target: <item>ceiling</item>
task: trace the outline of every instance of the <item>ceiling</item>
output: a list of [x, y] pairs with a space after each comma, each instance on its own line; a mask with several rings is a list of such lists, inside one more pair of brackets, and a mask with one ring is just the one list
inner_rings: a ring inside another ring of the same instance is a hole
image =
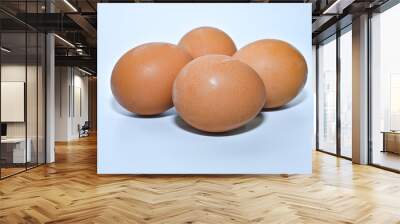
[[[162, 2], [184, 2], [182, 1], [173, 1], [125, 0], [47, 0], [47, 8], [46, 5], [46, 0], [1, 0], [0, 5], [0, 22], [4, 40], [3, 45], [7, 42], [10, 48], [15, 48], [15, 52], [24, 51], [25, 41], [22, 34], [17, 33], [28, 29], [32, 31], [47, 32], [54, 32], [59, 36], [55, 39], [56, 49], [56, 65], [62, 65], [79, 66], [95, 72], [96, 70], [96, 54], [97, 4], [109, 2], [115, 3]], [[346, 21], [346, 15], [351, 24], [351, 17], [382, 4], [387, 0], [278, 0], [228, 1], [216, 1], [204, 0], [202, 1], [184, 1], [187, 2], [249, 2], [259, 3], [263, 2], [276, 3], [312, 3], [313, 15], [312, 19], [313, 27], [313, 42], [315, 43], [328, 36], [336, 29], [335, 25], [338, 20]], [[33, 51], [35, 47], [33, 43], [28, 45], [28, 52]], [[345, 22], [341, 24], [345, 26]]]

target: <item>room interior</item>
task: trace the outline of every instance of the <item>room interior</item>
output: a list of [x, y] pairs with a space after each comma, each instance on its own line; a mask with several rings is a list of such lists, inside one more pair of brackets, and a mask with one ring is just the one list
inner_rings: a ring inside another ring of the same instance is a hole
[[1, 169], [2, 177], [9, 176], [37, 166], [45, 162], [45, 130], [44, 132], [45, 124], [44, 113], [45, 81], [43, 69], [45, 61], [44, 56], [44, 35], [36, 32], [23, 33], [19, 32], [12, 32], [8, 33], [2, 33], [1, 38], [2, 45], [7, 46], [7, 51], [2, 51], [1, 62], [2, 60], [1, 73], [1, 123], [2, 127], [1, 154]]
[[399, 7], [396, 6], [372, 18], [371, 25], [374, 30], [372, 38], [372, 44], [371, 49], [376, 53], [372, 55], [372, 88], [375, 90], [372, 94], [372, 152], [373, 150], [372, 162], [382, 166], [386, 166], [397, 170], [400, 168], [399, 164], [400, 160], [399, 153], [399, 132], [400, 128], [399, 111], [399, 105], [398, 97], [400, 96], [399, 85], [400, 87], [399, 77], [400, 71], [398, 63], [395, 62], [395, 57], [398, 47], [395, 41], [399, 36], [398, 32], [395, 32], [391, 29], [399, 19]]

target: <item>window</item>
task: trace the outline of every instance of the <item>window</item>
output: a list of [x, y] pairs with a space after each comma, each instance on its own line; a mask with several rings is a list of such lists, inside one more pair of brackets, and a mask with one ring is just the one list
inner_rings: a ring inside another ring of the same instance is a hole
[[334, 39], [318, 47], [318, 109], [318, 149], [321, 150], [332, 153], [336, 153], [336, 39]]
[[326, 152], [350, 159], [352, 156], [352, 26], [349, 25], [326, 40], [319, 44], [317, 53], [318, 57], [318, 84], [317, 82], [318, 90], [317, 102], [318, 118], [318, 131], [317, 135], [318, 137], [317, 146], [318, 150]]
[[[0, 178], [4, 178], [37, 166], [41, 164], [45, 163], [45, 60], [46, 56], [45, 49], [45, 35], [37, 30], [29, 27], [6, 14], [0, 12], [0, 17], [9, 22], [0, 24], [0, 45], [1, 49], [0, 66], [0, 89], [1, 95], [0, 116], [2, 137], [0, 147]], [[45, 1], [23, 2], [18, 2], [17, 12], [21, 14], [26, 13], [40, 13]], [[13, 2], [1, 2], [0, 6], [13, 5]]]
[[372, 42], [371, 57], [371, 97], [370, 101], [371, 107], [370, 115], [371, 125], [371, 133], [372, 147], [370, 155], [370, 159], [373, 164], [396, 170], [400, 170], [400, 65], [399, 61], [400, 43], [400, 34], [397, 28], [400, 23], [400, 5], [397, 5], [381, 13], [373, 15], [371, 19], [371, 38]]
[[345, 157], [352, 158], [352, 37], [351, 26], [347, 28], [349, 30], [344, 30], [340, 37], [340, 123], [340, 154]]

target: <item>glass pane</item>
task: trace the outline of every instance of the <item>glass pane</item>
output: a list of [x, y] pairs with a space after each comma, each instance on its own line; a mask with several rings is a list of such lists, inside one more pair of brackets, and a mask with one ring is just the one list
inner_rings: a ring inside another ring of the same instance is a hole
[[352, 34], [351, 30], [347, 32], [340, 37], [340, 67], [341, 71], [340, 86], [340, 102], [341, 136], [341, 155], [351, 158], [352, 156]]
[[26, 32], [21, 32], [19, 33], [1, 33], [1, 46], [3, 50], [1, 50], [1, 113], [2, 134], [1, 145], [1, 157], [2, 177], [8, 176], [25, 170], [26, 162], [30, 162], [31, 155], [31, 151], [26, 149], [26, 130], [25, 107], [26, 81]]
[[[37, 34], [35, 31], [28, 29], [27, 32], [27, 74], [26, 87], [27, 91], [26, 98], [26, 106], [27, 119], [26, 123], [27, 127], [27, 150], [31, 151], [30, 156], [30, 160], [27, 164], [28, 169], [37, 165], [37, 73], [38, 53], [37, 48], [38, 42]], [[36, 1], [32, 2], [27, 2], [26, 11], [28, 13], [37, 13], [38, 9], [38, 6]], [[34, 24], [36, 21], [31, 20]]]
[[[17, 20], [10, 18], [5, 14], [0, 11], [0, 17], [8, 21], [5, 23], [0, 23], [1, 57], [1, 103], [1, 128], [2, 138], [0, 148], [0, 177], [3, 178], [45, 162], [45, 71], [44, 67], [45, 63], [45, 35], [36, 31]], [[1, 1], [0, 6], [13, 14], [32, 13], [41, 13], [45, 12], [45, 0], [35, 1]], [[31, 19], [31, 22], [36, 22]]]
[[45, 79], [45, 61], [46, 57], [45, 50], [45, 35], [39, 32], [38, 39], [38, 75], [37, 79], [38, 85], [38, 141], [38, 164], [42, 164], [45, 163]]
[[318, 47], [318, 73], [319, 77], [318, 82], [318, 94], [319, 103], [318, 101], [319, 121], [318, 125], [319, 129], [318, 137], [319, 149], [322, 150], [333, 153], [336, 153], [336, 39], [327, 43]]
[[400, 5], [397, 5], [392, 8], [380, 14], [375, 15], [372, 19], [372, 55], [372, 120], [372, 163], [393, 169], [400, 170], [400, 85], [400, 66], [398, 54], [400, 51], [400, 34], [397, 29], [392, 28], [397, 27], [400, 22]]
[[27, 105], [27, 142], [28, 146], [27, 149], [31, 151], [30, 156], [30, 160], [27, 164], [28, 168], [33, 167], [37, 165], [38, 156], [37, 149], [38, 151], [37, 137], [38, 127], [37, 123], [38, 119], [37, 118], [38, 114], [37, 112], [38, 108], [37, 106], [38, 90], [37, 86], [38, 72], [38, 48], [37, 50], [38, 42], [38, 37], [36, 32], [27, 33], [27, 68], [27, 83], [26, 81], [27, 89], [27, 97], [26, 101]]

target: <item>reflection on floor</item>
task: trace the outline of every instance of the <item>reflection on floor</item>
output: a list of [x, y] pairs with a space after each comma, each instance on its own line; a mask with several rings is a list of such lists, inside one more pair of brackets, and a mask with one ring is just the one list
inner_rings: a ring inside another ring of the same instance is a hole
[[3, 166], [0, 171], [1, 172], [1, 176], [0, 177], [3, 178], [19, 173], [26, 170], [37, 166], [37, 164], [35, 163], [27, 163], [26, 165], [24, 164], [17, 164], [19, 165], [13, 164], [7, 164], [9, 165], [2, 164]]
[[373, 155], [373, 164], [375, 164], [393, 169], [400, 170], [400, 155], [398, 154], [393, 153], [389, 152], [383, 152], [376, 150]]
[[342, 147], [341, 150], [341, 155], [345, 157], [352, 158], [352, 148], [346, 147]]
[[[356, 165], [347, 160], [317, 152], [313, 152], [313, 173], [309, 175], [96, 175], [96, 138], [90, 137], [66, 144], [56, 144], [56, 163], [42, 166], [0, 181], [0, 223], [234, 223], [386, 223], [400, 223], [400, 175], [395, 173], [369, 166]], [[117, 148], [111, 148], [115, 153], [119, 153]]]
[[1, 168], [1, 178], [3, 178], [17, 173], [25, 170], [25, 167], [21, 168], [17, 167], [19, 168]]

